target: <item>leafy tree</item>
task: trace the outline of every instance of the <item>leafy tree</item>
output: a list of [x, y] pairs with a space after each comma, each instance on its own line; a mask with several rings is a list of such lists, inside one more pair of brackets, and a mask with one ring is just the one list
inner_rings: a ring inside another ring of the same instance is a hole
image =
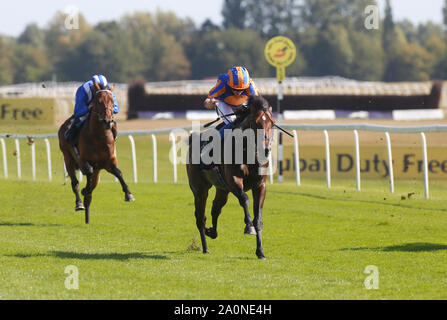
[[222, 11], [223, 21], [223, 26], [225, 29], [234, 28], [243, 29], [246, 27], [247, 13], [248, 15], [247, 8], [247, 1], [241, 0], [224, 0]]
[[28, 25], [27, 25], [25, 29], [20, 35], [16, 41], [20, 44], [28, 44], [36, 48], [43, 49], [45, 48], [44, 38], [44, 34], [43, 30], [40, 29], [37, 24], [33, 23]]
[[384, 53], [382, 48], [380, 36], [373, 35], [363, 32], [351, 32], [350, 39], [353, 52], [353, 59], [350, 67], [351, 67], [350, 77], [358, 80], [373, 81], [378, 81], [382, 79], [385, 67], [384, 58]]
[[392, 9], [390, 0], [386, 0], [385, 17], [383, 23], [383, 46], [384, 50], [387, 55], [392, 51], [392, 47], [395, 39], [396, 37], [395, 28], [395, 24], [394, 22]]
[[336, 75], [348, 77], [350, 74], [350, 67], [354, 59], [354, 53], [350, 43], [348, 33], [344, 27], [340, 25], [329, 25], [327, 30], [319, 32], [314, 47], [310, 50], [311, 55], [307, 57], [307, 61], [313, 72], [312, 75], [317, 76]]
[[385, 80], [390, 81], [425, 81], [430, 80], [430, 76], [433, 72], [433, 69], [436, 62], [433, 56], [429, 54], [426, 50], [416, 43], [408, 43], [396, 47], [396, 52], [392, 57], [388, 65], [387, 72]]
[[[121, 20], [121, 25], [132, 41], [132, 46], [141, 56], [137, 60], [140, 67], [140, 76], [147, 80], [154, 81], [183, 79], [188, 78], [190, 74], [190, 64], [186, 57], [182, 44], [176, 37], [168, 32], [167, 23], [164, 24], [159, 21], [160, 17], [160, 12], [157, 17], [149, 13], [137, 13], [131, 16], [126, 16]], [[190, 41], [186, 37], [185, 42]]]
[[14, 69], [12, 61], [13, 55], [13, 49], [10, 43], [9, 43], [2, 37], [0, 37], [0, 85], [8, 85], [13, 83], [14, 73]]
[[12, 60], [14, 68], [14, 83], [37, 82], [45, 80], [45, 76], [47, 76], [49, 64], [45, 54], [42, 50], [27, 44], [20, 44], [15, 46], [14, 51], [14, 56]]
[[57, 12], [50, 22], [44, 33], [44, 39], [47, 57], [52, 66], [53, 72], [57, 74], [60, 79], [67, 79], [67, 77], [59, 71], [62, 67], [60, 65], [72, 51], [76, 50], [77, 46], [84, 40], [87, 35], [91, 32], [92, 28], [87, 22], [82, 14], [79, 15], [79, 29], [68, 30], [65, 25], [66, 15], [61, 12]]
[[192, 78], [199, 79], [207, 77], [212, 77], [225, 72], [230, 68], [236, 65], [245, 65], [253, 77], [260, 77], [272, 75], [264, 56], [265, 41], [253, 30], [228, 29], [229, 30], [215, 31], [204, 35], [203, 38], [197, 38], [191, 45], [188, 51], [188, 55], [192, 63]]

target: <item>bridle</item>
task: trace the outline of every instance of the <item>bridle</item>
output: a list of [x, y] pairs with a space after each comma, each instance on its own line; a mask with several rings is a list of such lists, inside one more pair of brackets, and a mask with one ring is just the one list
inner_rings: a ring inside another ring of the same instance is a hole
[[[91, 112], [95, 114], [97, 117], [99, 122], [102, 122], [104, 126], [106, 129], [111, 127], [111, 123], [114, 121], [113, 116], [113, 107], [105, 106], [107, 111], [108, 110], [111, 111], [112, 115], [112, 116], [111, 120], [107, 120], [102, 117], [100, 113], [93, 108], [91, 108]], [[95, 94], [96, 97], [99, 93], [103, 93], [104, 92], [109, 94], [112, 95], [112, 91], [105, 89], [103, 90], [98, 90]]]
[[[273, 136], [269, 137], [264, 131], [264, 142], [267, 142], [268, 144], [266, 156], [271, 153], [271, 151], [273, 140]], [[257, 125], [256, 119], [254, 118], [252, 114], [249, 115], [250, 118], [248, 122], [249, 125], [248, 128], [255, 131], [260, 129]], [[259, 118], [263, 118], [264, 121], [268, 119], [272, 124], [272, 128], [274, 124], [274, 122], [270, 113], [270, 111], [263, 110], [263, 115]], [[258, 148], [256, 148], [256, 158], [258, 158]], [[255, 135], [255, 139], [257, 139], [257, 135]], [[257, 145], [257, 140], [256, 143]]]

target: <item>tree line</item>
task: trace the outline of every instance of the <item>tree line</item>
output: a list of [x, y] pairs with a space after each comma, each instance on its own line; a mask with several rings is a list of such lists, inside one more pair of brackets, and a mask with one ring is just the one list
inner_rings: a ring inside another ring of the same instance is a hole
[[125, 15], [117, 20], [90, 25], [83, 15], [79, 15], [79, 29], [69, 30], [65, 27], [66, 15], [58, 11], [44, 29], [35, 24], [29, 24], [17, 38], [0, 36], [0, 86], [15, 83], [47, 81], [55, 77], [59, 81], [85, 81], [94, 73], [104, 73], [111, 81], [124, 83], [139, 79], [147, 81], [165, 81], [214, 77], [234, 65], [245, 65], [255, 78], [275, 76], [275, 70], [266, 63], [264, 56], [265, 43], [273, 36], [282, 35], [289, 37], [295, 42], [298, 52], [296, 61], [287, 71], [288, 76], [320, 76], [333, 75], [371, 81], [423, 81], [431, 79], [447, 79], [447, 0], [443, 9], [444, 24], [437, 24], [432, 22], [416, 25], [409, 20], [395, 21], [390, 1], [386, 1], [385, 13], [380, 15], [379, 29], [366, 29], [365, 24], [365, 7], [378, 4], [376, 0], [225, 0], [222, 9], [223, 23], [219, 25], [209, 20], [198, 26], [189, 18], [181, 18], [171, 12], [140, 12]]

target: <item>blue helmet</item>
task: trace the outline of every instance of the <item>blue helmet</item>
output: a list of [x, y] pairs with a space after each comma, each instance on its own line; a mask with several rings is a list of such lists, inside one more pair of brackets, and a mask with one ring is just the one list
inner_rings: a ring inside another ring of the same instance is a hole
[[108, 82], [105, 76], [101, 75], [94, 75], [92, 78], [93, 83], [97, 83], [100, 87], [103, 90], [108, 88]]

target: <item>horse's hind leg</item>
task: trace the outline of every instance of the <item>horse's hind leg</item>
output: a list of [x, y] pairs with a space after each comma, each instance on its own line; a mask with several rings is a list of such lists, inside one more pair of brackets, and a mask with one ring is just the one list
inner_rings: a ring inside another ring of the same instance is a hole
[[214, 199], [211, 213], [212, 215], [212, 228], [209, 228], [205, 230], [206, 235], [212, 239], [216, 239], [218, 235], [217, 230], [218, 217], [220, 216], [223, 207], [224, 207], [228, 200], [228, 191], [217, 189], [215, 199]]
[[125, 200], [126, 202], [130, 202], [135, 201], [135, 197], [133, 195], [130, 191], [127, 185], [124, 180], [122, 172], [120, 171], [116, 165], [113, 165], [110, 170], [107, 170], [116, 177], [119, 181], [122, 187], [122, 189], [125, 194]]
[[206, 225], [206, 214], [205, 216], [206, 203], [208, 196], [208, 190], [203, 190], [198, 192], [194, 193], [195, 201], [195, 209], [196, 225], [200, 234], [203, 252], [204, 254], [209, 253], [207, 245], [205, 233]]

